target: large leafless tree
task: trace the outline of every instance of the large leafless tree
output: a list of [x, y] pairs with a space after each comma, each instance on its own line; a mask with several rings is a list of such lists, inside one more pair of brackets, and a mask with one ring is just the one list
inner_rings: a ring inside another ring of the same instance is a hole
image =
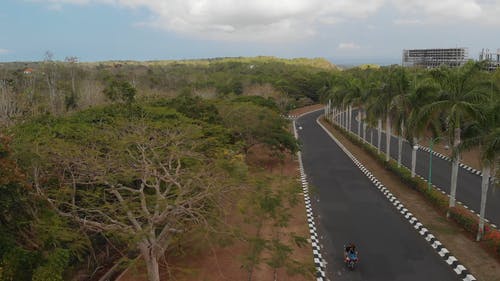
[[[83, 144], [55, 140], [46, 151], [46, 157], [51, 161], [47, 167], [51, 171], [47, 174], [59, 184], [55, 186], [41, 186], [38, 190], [61, 215], [75, 220], [87, 229], [93, 231], [118, 233], [134, 243], [146, 263], [149, 281], [159, 281], [159, 260], [163, 257], [171, 242], [179, 235], [188, 231], [191, 226], [196, 225], [209, 229], [213, 227], [208, 218], [217, 214], [218, 206], [223, 194], [230, 189], [230, 184], [226, 182], [223, 170], [198, 147], [200, 143], [197, 130], [189, 127], [179, 128], [151, 127], [138, 123], [134, 125], [126, 125], [120, 129], [109, 129], [98, 142]], [[113, 145], [105, 145], [109, 141]]]

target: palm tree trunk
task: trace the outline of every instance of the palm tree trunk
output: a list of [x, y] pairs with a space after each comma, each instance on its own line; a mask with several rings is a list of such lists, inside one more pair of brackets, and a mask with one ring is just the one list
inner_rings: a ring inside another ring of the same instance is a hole
[[381, 145], [381, 139], [382, 123], [382, 119], [379, 118], [378, 121], [378, 128], [377, 145], [377, 150], [380, 155]]
[[342, 108], [340, 114], [340, 126], [343, 127], [344, 115], [344, 108]]
[[345, 123], [345, 127], [348, 132], [349, 130], [349, 107], [347, 107], [346, 110]]
[[349, 113], [348, 120], [348, 131], [351, 131], [352, 119], [352, 105], [349, 105], [348, 115]]
[[450, 192], [450, 197], [449, 206], [450, 208], [455, 206], [456, 196], [457, 180], [459, 163], [460, 155], [458, 151], [458, 147], [460, 143], [460, 135], [461, 131], [460, 127], [456, 128], [455, 127], [454, 134], [453, 152], [452, 167], [451, 181]]
[[386, 137], [386, 161], [389, 161], [390, 159], [390, 146], [391, 130], [392, 132], [391, 125], [391, 120], [388, 114], [386, 117], [386, 133], [385, 131]]
[[363, 125], [362, 123], [363, 129], [363, 141], [366, 141], [366, 122], [364, 121], [366, 117], [366, 114], [363, 110], [362, 114], [363, 120]]
[[411, 177], [415, 177], [416, 161], [417, 150], [418, 150], [417, 138], [414, 137], [413, 140], [412, 154], [411, 167]]
[[401, 167], [402, 149], [403, 143], [403, 137], [402, 137], [404, 133], [404, 123], [403, 119], [400, 123], [400, 133], [398, 137], [398, 167]]
[[347, 124], [348, 112], [348, 108], [345, 108], [344, 113], [344, 127], [347, 131]]
[[481, 195], [480, 211], [480, 215], [478, 231], [476, 239], [478, 241], [480, 241], [484, 233], [485, 211], [485, 207], [487, 198], [487, 194], [489, 185], [489, 179], [491, 170], [491, 166], [489, 165], [484, 165], [482, 171]]
[[358, 137], [361, 137], [361, 110], [362, 109], [358, 108], [358, 127], [357, 125], [358, 129], [357, 132], [358, 133]]

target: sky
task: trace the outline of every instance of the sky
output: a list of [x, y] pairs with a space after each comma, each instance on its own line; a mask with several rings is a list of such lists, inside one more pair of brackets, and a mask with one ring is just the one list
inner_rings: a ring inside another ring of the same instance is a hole
[[159, 0], [0, 0], [0, 61], [42, 61], [47, 50], [53, 53], [55, 59], [62, 60], [68, 56], [76, 56], [82, 61], [125, 60], [156, 60], [246, 56], [307, 57], [323, 57], [340, 64], [373, 63], [400, 63], [403, 49], [465, 47], [469, 48], [469, 56], [476, 59], [481, 49], [486, 48], [496, 51], [500, 46], [500, 0]]

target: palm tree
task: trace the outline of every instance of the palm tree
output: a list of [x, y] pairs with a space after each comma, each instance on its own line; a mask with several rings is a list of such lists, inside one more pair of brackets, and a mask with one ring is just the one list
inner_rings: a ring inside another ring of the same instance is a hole
[[393, 84], [392, 88], [393, 92], [393, 98], [391, 108], [394, 112], [393, 117], [396, 124], [399, 124], [399, 128], [397, 129], [398, 135], [398, 153], [397, 160], [398, 166], [401, 166], [402, 148], [403, 143], [404, 129], [406, 125], [406, 120], [408, 116], [411, 109], [409, 102], [410, 82], [406, 73], [405, 68], [401, 67], [396, 67], [393, 72], [390, 80]]
[[464, 138], [460, 148], [465, 149], [475, 147], [479, 148], [482, 168], [481, 200], [480, 207], [480, 217], [478, 231], [476, 239], [478, 242], [482, 237], [484, 233], [485, 210], [488, 188], [490, 184], [490, 178], [491, 172], [494, 168], [495, 164], [500, 159], [500, 125], [500, 92], [496, 87], [496, 91], [492, 91], [487, 103], [481, 106], [480, 116], [475, 116], [473, 121], [464, 128]]
[[328, 97], [331, 101], [331, 103], [333, 107], [334, 114], [335, 116], [332, 115], [332, 122], [336, 122], [341, 117], [340, 111], [343, 106], [344, 102], [345, 95], [347, 94], [345, 78], [342, 76], [336, 76], [335, 81], [335, 83], [329, 91], [328, 96]]
[[377, 124], [377, 150], [379, 154], [381, 150], [381, 140], [382, 122], [382, 118], [384, 118], [386, 110], [386, 106], [380, 101], [379, 96], [382, 95], [383, 84], [381, 78], [376, 79], [372, 86], [372, 94], [368, 98], [366, 104], [367, 119], [370, 124], [375, 125], [375, 121]]
[[438, 100], [423, 107], [420, 114], [424, 116], [439, 116], [441, 113], [445, 118], [444, 122], [446, 123], [448, 142], [452, 145], [452, 166], [449, 207], [455, 207], [458, 169], [460, 156], [459, 151], [459, 146], [461, 142], [461, 129], [467, 119], [477, 114], [480, 109], [479, 104], [485, 98], [485, 94], [482, 83], [478, 82], [477, 75], [482, 70], [479, 63], [470, 62], [459, 68], [449, 68], [445, 67], [432, 71], [431, 74], [439, 87]]
[[345, 75], [338, 78], [336, 86], [331, 89], [330, 94], [331, 99], [332, 97], [332, 102], [340, 111], [339, 115], [340, 121], [340, 125], [345, 127], [348, 131], [350, 128], [350, 115], [351, 109], [353, 104], [358, 104], [358, 101], [354, 97], [358, 95], [359, 90], [360, 80], [352, 75]]
[[[372, 115], [376, 118], [385, 118], [386, 124], [386, 161], [390, 161], [390, 140], [392, 129], [392, 116], [394, 107], [393, 102], [394, 98], [399, 91], [398, 80], [395, 70], [397, 68], [390, 68], [388, 69], [381, 69], [379, 73], [383, 76], [380, 77], [385, 77], [386, 82], [380, 82], [374, 88], [377, 94], [371, 96], [368, 101], [370, 110]], [[379, 132], [380, 135], [380, 129]]]
[[434, 136], [438, 135], [439, 123], [437, 119], [429, 118], [431, 116], [423, 116], [419, 113], [422, 107], [435, 101], [438, 89], [438, 87], [433, 80], [417, 73], [414, 77], [413, 81], [410, 85], [410, 91], [406, 101], [407, 121], [406, 122], [406, 136], [413, 147], [411, 159], [411, 176], [415, 177], [416, 159], [419, 138], [430, 130]]
[[356, 77], [346, 77], [345, 82], [345, 95], [342, 103], [351, 107], [353, 106], [358, 107], [358, 125], [357, 136], [361, 136], [360, 128], [361, 124], [361, 110], [363, 99], [363, 85], [362, 87], [363, 81]]
[[361, 126], [363, 122], [365, 114], [366, 101], [372, 93], [374, 80], [374, 70], [370, 69], [363, 70], [359, 70], [362, 72], [355, 73], [356, 75], [348, 80], [347, 93], [344, 100], [345, 104], [350, 106], [352, 108], [353, 106], [358, 108], [358, 126], [357, 133], [359, 137], [365, 140], [365, 134], [366, 124], [363, 124], [363, 134], [361, 131]]

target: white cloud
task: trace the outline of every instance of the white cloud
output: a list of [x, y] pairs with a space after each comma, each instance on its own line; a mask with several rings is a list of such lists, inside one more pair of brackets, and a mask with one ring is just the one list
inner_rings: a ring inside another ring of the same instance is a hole
[[10, 52], [9, 50], [0, 48], [0, 56], [2, 54], [6, 54]]
[[396, 25], [418, 25], [423, 24], [422, 20], [416, 19], [396, 19], [392, 22]]
[[488, 22], [494, 24], [500, 24], [500, 0], [284, 0], [280, 1], [260, 0], [30, 0], [38, 2], [44, 2], [58, 8], [65, 4], [107, 4], [134, 9], [145, 9], [150, 11], [152, 17], [146, 22], [136, 24], [136, 26], [149, 26], [199, 38], [235, 41], [281, 41], [302, 39], [315, 35], [319, 25], [329, 25], [356, 19], [366, 18], [376, 13], [381, 9], [390, 5], [397, 8], [400, 14], [392, 21], [396, 24], [412, 24], [461, 21], [465, 20]]
[[409, 15], [412, 19], [418, 16], [419, 23], [450, 23], [468, 21], [474, 23], [489, 24], [500, 25], [500, 17], [497, 16], [500, 11], [500, 0], [412, 0], [392, 0], [392, 3], [405, 15]]
[[346, 19], [357, 18], [364, 18], [377, 11], [386, 0], [292, 0], [282, 1], [254, 0], [250, 1], [246, 0], [34, 0], [39, 2], [44, 1], [52, 5], [61, 4], [82, 4], [105, 3], [130, 8], [145, 8], [151, 12], [152, 18], [149, 22], [140, 24], [154, 27], [202, 38], [244, 41], [252, 41], [259, 40], [272, 41], [295, 40], [314, 36], [319, 24], [334, 24]]
[[345, 43], [341, 43], [338, 45], [338, 49], [341, 50], [357, 50], [361, 48], [362, 47], [357, 44], [352, 42], [349, 42]]

